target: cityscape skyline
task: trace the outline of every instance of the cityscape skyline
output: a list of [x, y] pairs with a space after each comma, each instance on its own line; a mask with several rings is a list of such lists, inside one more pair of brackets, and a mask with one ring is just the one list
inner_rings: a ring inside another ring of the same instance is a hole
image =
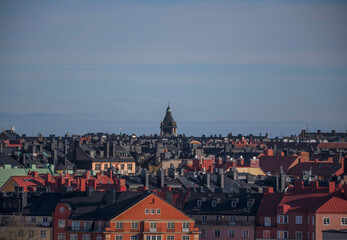
[[97, 132], [118, 132], [121, 127], [127, 134], [159, 134], [159, 126], [167, 102], [171, 103], [178, 126], [178, 133], [190, 135], [241, 133], [263, 134], [267, 132], [272, 136], [299, 134], [302, 129], [345, 132], [347, 119], [347, 79], [347, 31], [345, 27], [347, 3], [343, 1], [184, 1], [154, 1], [61, 1], [57, 2], [37, 1], [2, 1], [0, 9], [0, 26], [2, 30], [0, 41], [0, 124], [5, 128], [15, 125], [18, 132], [35, 135], [39, 132], [46, 134], [54, 134]]

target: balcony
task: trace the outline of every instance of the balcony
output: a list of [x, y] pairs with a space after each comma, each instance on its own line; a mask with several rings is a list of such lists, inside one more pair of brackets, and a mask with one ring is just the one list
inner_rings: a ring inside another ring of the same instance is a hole
[[144, 233], [161, 233], [164, 231], [162, 230], [164, 229], [160, 228], [156, 227], [158, 228], [144, 228]]
[[51, 222], [43, 222], [42, 221], [41, 226], [46, 227], [50, 227], [51, 226]]

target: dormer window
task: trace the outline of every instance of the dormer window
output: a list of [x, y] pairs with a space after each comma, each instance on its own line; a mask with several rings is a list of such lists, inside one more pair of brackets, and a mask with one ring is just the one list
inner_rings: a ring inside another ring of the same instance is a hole
[[202, 200], [197, 200], [197, 206], [200, 207], [202, 206]]
[[236, 206], [236, 201], [231, 201], [231, 205], [234, 209]]
[[216, 200], [212, 200], [212, 207], [216, 207], [217, 205], [217, 201]]

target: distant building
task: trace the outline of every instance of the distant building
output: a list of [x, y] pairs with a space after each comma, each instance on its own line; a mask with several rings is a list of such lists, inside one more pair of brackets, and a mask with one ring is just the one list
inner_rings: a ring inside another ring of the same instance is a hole
[[171, 109], [169, 105], [168, 106], [166, 110], [166, 114], [163, 121], [161, 122], [160, 131], [161, 129], [160, 136], [166, 136], [164, 135], [173, 136], [177, 136], [177, 125], [173, 118], [171, 113]]

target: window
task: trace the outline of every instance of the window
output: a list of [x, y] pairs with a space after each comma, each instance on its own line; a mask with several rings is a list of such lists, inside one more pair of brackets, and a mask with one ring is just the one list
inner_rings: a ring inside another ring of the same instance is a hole
[[212, 207], [216, 207], [217, 205], [217, 201], [216, 200], [212, 200]]
[[132, 222], [131, 225], [131, 229], [138, 229], [138, 222]]
[[312, 217], [312, 225], [316, 224], [315, 223], [315, 219], [313, 215]]
[[307, 239], [309, 239], [309, 232], [307, 232]]
[[97, 171], [101, 170], [101, 164], [95, 164], [95, 170]]
[[189, 222], [183, 222], [182, 224], [183, 232], [189, 232]]
[[151, 214], [155, 214], [155, 209], [151, 209]]
[[330, 217], [323, 217], [323, 225], [330, 225]]
[[60, 207], [60, 210], [58, 210], [62, 213], [63, 213], [65, 209], [63, 208], [65, 207]]
[[91, 238], [90, 234], [83, 234], [83, 240], [90, 240]]
[[46, 238], [46, 230], [40, 230], [40, 237], [42, 238]]
[[72, 221], [72, 230], [77, 230], [78, 231], [80, 227], [80, 222], [78, 221]]
[[167, 229], [174, 229], [174, 222], [168, 222], [167, 225]]
[[249, 230], [243, 230], [242, 233], [242, 238], [249, 238]]
[[63, 233], [59, 233], [58, 236], [58, 240], [65, 240], [65, 234]]
[[207, 216], [203, 215], [202, 218], [202, 222], [206, 222], [207, 220]]
[[251, 222], [251, 217], [249, 216], [247, 216], [246, 219], [247, 222]]
[[149, 209], [145, 209], [145, 214], [149, 214]]
[[70, 240], [78, 240], [78, 235], [76, 234], [70, 234]]
[[104, 164], [104, 170], [107, 170], [108, 168], [108, 164]]
[[235, 216], [231, 216], [230, 219], [230, 221], [231, 225], [235, 225]]
[[189, 240], [190, 239], [189, 235], [184, 235], [183, 237], [182, 235], [182, 240]]
[[316, 233], [312, 232], [312, 240], [316, 239], [315, 238], [315, 234]]
[[160, 215], [161, 213], [161, 209], [156, 209], [156, 214]]
[[58, 220], [58, 228], [65, 228], [65, 220]]
[[201, 237], [206, 236], [206, 229], [200, 229], [200, 235]]
[[147, 235], [146, 238], [146, 240], [161, 240], [162, 239], [161, 236], [157, 235]]
[[121, 235], [116, 235], [115, 238], [115, 240], [123, 240], [123, 236]]
[[264, 226], [268, 227], [271, 226], [271, 217], [264, 217]]
[[125, 166], [125, 164], [121, 164], [121, 170], [124, 170]]
[[216, 221], [221, 221], [221, 216], [216, 216]]
[[84, 231], [91, 231], [92, 222], [90, 221], [85, 221], [84, 224]]
[[31, 218], [31, 223], [36, 223], [36, 218], [37, 217], [33, 216]]
[[288, 216], [284, 215], [278, 215], [278, 223], [281, 224], [288, 224]]
[[98, 234], [96, 240], [102, 240], [102, 235]]
[[300, 231], [296, 231], [295, 234], [295, 239], [302, 239], [302, 232]]
[[302, 216], [296, 216], [296, 224], [302, 224]]
[[235, 236], [235, 230], [231, 229], [228, 231], [228, 237], [230, 238], [234, 238]]
[[278, 231], [277, 234], [277, 238], [280, 239], [288, 239], [288, 231]]
[[311, 217], [307, 216], [307, 224], [309, 224], [309, 218]]
[[231, 205], [234, 209], [236, 206], [236, 201], [232, 201], [231, 204]]
[[127, 164], [127, 169], [130, 171], [132, 171], [132, 164]]
[[263, 238], [266, 239], [270, 239], [270, 231], [268, 230], [264, 230], [263, 233]]
[[123, 229], [123, 222], [116, 222], [116, 229]]
[[33, 238], [34, 236], [34, 230], [29, 230], [29, 238]]
[[247, 201], [247, 207], [249, 207], [249, 208], [253, 206], [253, 201]]
[[341, 220], [341, 225], [347, 225], [347, 217], [342, 217]]
[[157, 226], [156, 222], [151, 222], [150, 225], [150, 232], [156, 232], [157, 230]]
[[174, 236], [172, 235], [168, 235], [166, 239], [167, 240], [174, 240]]
[[197, 206], [200, 207], [202, 206], [202, 200], [197, 200]]
[[214, 232], [214, 236], [216, 237], [220, 237], [220, 230], [219, 229], [215, 229]]
[[139, 240], [139, 236], [137, 235], [132, 235], [131, 238], [131, 240]]

